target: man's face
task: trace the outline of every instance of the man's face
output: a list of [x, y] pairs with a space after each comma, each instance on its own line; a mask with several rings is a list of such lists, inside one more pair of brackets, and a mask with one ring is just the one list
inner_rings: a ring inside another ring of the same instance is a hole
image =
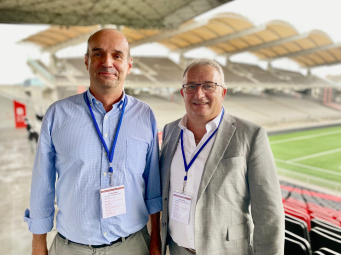
[[[224, 99], [226, 93], [226, 89], [224, 89], [220, 86], [217, 86], [215, 92], [205, 93], [199, 85], [197, 91], [193, 94], [186, 94], [182, 89], [181, 93], [184, 99], [187, 114], [189, 118], [201, 118], [206, 121], [212, 120], [214, 118], [220, 113], [222, 106], [222, 102]], [[195, 66], [189, 69], [187, 73], [183, 79], [183, 84], [193, 83], [194, 84], [201, 84], [205, 82], [213, 82], [217, 83], [221, 85], [222, 81], [220, 74], [217, 69], [211, 66], [203, 66]]]
[[132, 59], [128, 59], [128, 43], [123, 35], [116, 31], [109, 29], [105, 29], [96, 33], [90, 38], [89, 45], [89, 56], [85, 55], [85, 64], [90, 76], [90, 87], [95, 90], [104, 89], [110, 89], [118, 87], [123, 87], [124, 82], [127, 74], [129, 74], [132, 66]]

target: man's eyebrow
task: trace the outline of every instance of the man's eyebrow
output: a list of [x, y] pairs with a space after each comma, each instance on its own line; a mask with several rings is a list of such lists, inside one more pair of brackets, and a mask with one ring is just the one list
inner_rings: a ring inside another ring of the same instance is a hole
[[103, 49], [101, 48], [93, 48], [92, 51], [103, 51]]
[[113, 50], [114, 52], [120, 54], [125, 55], [123, 51], [119, 50]]
[[[119, 50], [113, 50], [113, 52], [120, 54], [125, 55], [123, 51]], [[97, 51], [103, 51], [103, 49], [101, 48], [94, 48], [93, 47], [92, 52]]]

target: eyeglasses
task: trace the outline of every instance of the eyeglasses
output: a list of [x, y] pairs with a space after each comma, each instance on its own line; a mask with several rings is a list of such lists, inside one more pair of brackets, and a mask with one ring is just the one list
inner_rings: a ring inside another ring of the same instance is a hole
[[203, 91], [203, 92], [208, 93], [213, 92], [215, 91], [217, 86], [219, 86], [223, 87], [223, 86], [213, 82], [205, 82], [201, 84], [186, 84], [182, 85], [183, 89], [183, 91], [187, 94], [191, 94], [195, 93], [200, 85], [203, 87], [201, 87]]

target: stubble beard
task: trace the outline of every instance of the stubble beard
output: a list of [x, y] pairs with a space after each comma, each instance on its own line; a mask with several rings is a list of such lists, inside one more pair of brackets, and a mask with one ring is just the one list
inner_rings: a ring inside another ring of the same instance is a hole
[[117, 75], [117, 79], [115, 80], [104, 80], [98, 77], [95, 78], [97, 79], [92, 79], [92, 82], [96, 84], [95, 86], [101, 90], [103, 91], [107, 91], [115, 89], [120, 85], [121, 81], [120, 77], [121, 76]]

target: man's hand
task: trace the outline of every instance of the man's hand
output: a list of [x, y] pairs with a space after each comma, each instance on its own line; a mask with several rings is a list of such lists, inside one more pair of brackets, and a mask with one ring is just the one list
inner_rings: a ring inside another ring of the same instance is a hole
[[160, 212], [153, 214], [150, 215], [151, 227], [151, 237], [149, 253], [151, 255], [161, 255], [161, 247], [160, 228]]
[[32, 255], [48, 255], [47, 245], [46, 240], [46, 234], [33, 234], [32, 249]]

